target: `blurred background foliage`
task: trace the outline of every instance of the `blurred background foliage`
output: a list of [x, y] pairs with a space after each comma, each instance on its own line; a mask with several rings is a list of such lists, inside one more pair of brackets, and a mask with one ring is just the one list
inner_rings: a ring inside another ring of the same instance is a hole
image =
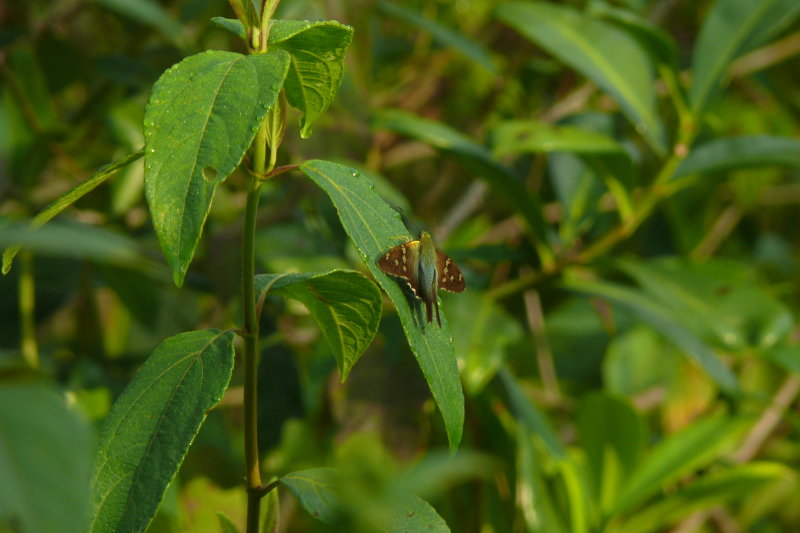
[[[795, 140], [800, 130], [800, 27], [792, 16], [757, 35], [724, 75], [724, 88], [710, 97], [707, 112], [694, 114], [692, 145], [676, 149], [699, 155], [635, 229], [593, 255], [585, 252], [619, 230], [624, 207], [597, 161], [605, 161], [636, 207], [672, 152], [625, 119], [618, 100], [514, 28], [514, 18], [490, 0], [343, 1], [282, 0], [279, 18], [335, 19], [356, 28], [339, 97], [303, 141], [292, 113], [278, 163], [324, 158], [359, 167], [385, 199], [404, 214], [412, 232], [430, 228], [440, 247], [460, 263], [469, 284], [466, 294], [443, 296], [468, 402], [463, 448], [483, 454], [446, 461], [444, 427], [388, 303], [378, 337], [344, 383], [314, 321], [297, 301], [269, 300], [263, 320], [265, 358], [261, 366], [261, 444], [268, 474], [332, 465], [345, 472], [343, 521], [332, 529], [305, 515], [288, 493], [281, 492], [279, 531], [356, 530], [368, 515], [392, 507], [392, 494], [401, 489], [427, 498], [454, 531], [792, 531], [800, 521], [798, 402], [800, 359], [797, 208], [800, 203], [800, 164]], [[0, 286], [0, 431], [38, 445], [2, 456], [63, 495], [80, 494], [100, 425], [115, 398], [153, 348], [167, 336], [202, 327], [236, 328], [238, 317], [239, 247], [245, 176], [235, 174], [218, 189], [200, 247], [183, 289], [175, 289], [160, 254], [143, 197], [142, 162], [138, 160], [73, 206], [31, 240]], [[205, 48], [244, 51], [241, 41], [210, 23], [211, 16], [232, 16], [222, 0], [31, 0], [0, 3], [0, 226], [0, 247], [18, 242], [9, 222], [24, 220], [105, 165], [143, 146], [142, 119], [151, 86], [166, 67]], [[149, 531], [220, 531], [217, 510], [241, 525], [244, 509], [240, 374], [203, 427]], [[302, 177], [287, 177], [265, 184], [256, 257], [262, 273], [363, 267], [324, 194]], [[689, 84], [693, 52], [713, 1], [554, 1], [614, 22], [646, 44], [651, 58], [674, 54], [680, 84]], [[656, 114], [669, 140], [682, 125], [663, 80], [653, 84]], [[722, 147], [724, 155], [694, 149], [716, 139], [766, 134], [788, 140], [748, 158], [756, 140]], [[540, 203], [548, 237], [531, 238], [530, 219], [508, 177]], [[0, 531], [18, 531], [14, 515], [0, 502]], [[539, 141], [509, 121], [537, 119]], [[545, 124], [578, 128], [576, 138], [550, 132]], [[70, 474], [43, 458], [70, 455]], [[0, 499], [16, 487], [10, 477], [0, 480]], [[42, 510], [58, 518], [72, 502]], [[16, 498], [41, 502], [42, 494], [17, 494]]]

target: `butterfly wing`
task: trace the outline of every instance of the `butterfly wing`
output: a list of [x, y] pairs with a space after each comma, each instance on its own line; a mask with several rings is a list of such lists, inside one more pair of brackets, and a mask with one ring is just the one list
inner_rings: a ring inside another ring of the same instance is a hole
[[383, 254], [377, 261], [377, 266], [386, 274], [400, 278], [405, 279], [416, 295], [419, 295], [418, 272], [416, 267], [418, 260], [419, 241], [411, 241], [392, 248]]
[[456, 263], [440, 250], [436, 249], [436, 255], [438, 286], [440, 288], [455, 293], [463, 292], [466, 288], [465, 282], [462, 274]]

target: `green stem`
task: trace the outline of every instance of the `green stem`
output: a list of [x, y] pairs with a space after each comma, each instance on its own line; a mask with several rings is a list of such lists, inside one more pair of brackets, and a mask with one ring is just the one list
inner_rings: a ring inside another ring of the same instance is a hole
[[253, 147], [253, 165], [246, 205], [242, 254], [242, 276], [244, 323], [243, 333], [244, 341], [244, 425], [247, 490], [248, 496], [246, 533], [259, 533], [260, 501], [264, 494], [261, 478], [260, 461], [258, 449], [257, 414], [258, 399], [257, 388], [257, 374], [259, 354], [259, 315], [256, 298], [255, 283], [255, 244], [256, 218], [260, 194], [261, 181], [256, 177], [271, 172], [274, 166], [273, 157], [267, 164], [267, 140], [269, 136], [269, 121], [265, 120], [257, 132]]
[[38, 347], [35, 332], [35, 286], [33, 274], [33, 258], [31, 253], [23, 250], [20, 254], [19, 301], [19, 307], [21, 327], [21, 350], [23, 358], [30, 368], [38, 370], [39, 364]]
[[256, 218], [260, 188], [257, 180], [253, 179], [247, 197], [244, 228], [242, 255], [242, 277], [244, 320], [244, 362], [244, 438], [247, 488], [248, 496], [246, 533], [257, 533], [259, 529], [259, 516], [261, 481], [257, 425], [257, 376], [259, 349], [259, 323], [256, 308], [254, 253]]

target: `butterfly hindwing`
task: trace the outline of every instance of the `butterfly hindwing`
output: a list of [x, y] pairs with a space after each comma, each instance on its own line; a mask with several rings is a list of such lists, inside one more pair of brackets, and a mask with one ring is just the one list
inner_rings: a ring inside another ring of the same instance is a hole
[[466, 286], [461, 272], [457, 265], [445, 254], [441, 250], [437, 249], [436, 256], [438, 283], [439, 288], [455, 293], [459, 293], [465, 290]]

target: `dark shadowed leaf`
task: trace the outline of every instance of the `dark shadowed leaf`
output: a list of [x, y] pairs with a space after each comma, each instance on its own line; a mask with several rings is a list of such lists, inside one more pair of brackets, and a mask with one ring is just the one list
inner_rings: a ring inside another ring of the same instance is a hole
[[377, 6], [380, 10], [387, 14], [430, 33], [440, 45], [454, 48], [493, 74], [497, 72], [490, 53], [487, 49], [477, 42], [450, 28], [425, 16], [417, 11], [407, 7], [397, 2], [381, 0]]
[[152, 519], [168, 486], [177, 472], [208, 411], [219, 401], [230, 379], [234, 360], [233, 343], [234, 333], [215, 330], [199, 330], [170, 337], [157, 347], [116, 401], [104, 425], [95, 464], [91, 493], [93, 507], [90, 532], [119, 531], [143, 531]]
[[690, 91], [690, 99], [692, 110], [695, 114], [700, 114], [709, 104], [719, 89], [722, 81], [731, 62], [744, 53], [765, 42], [771, 37], [784, 28], [800, 14], [800, 3], [795, 0], [760, 0], [756, 2], [749, 0], [717, 0], [704, 20], [696, 43], [692, 64], [693, 84]]
[[569, 279], [564, 282], [565, 288], [609, 300], [630, 310], [637, 317], [657, 330], [668, 340], [683, 350], [685, 354], [695, 360], [719, 386], [731, 393], [738, 391], [738, 380], [728, 367], [724, 365], [710, 347], [699, 338], [694, 332], [684, 325], [672, 314], [670, 310], [651, 297], [638, 290], [607, 282]]
[[[137, 160], [144, 154], [142, 149], [106, 166], [89, 178], [67, 192], [51, 203], [30, 220], [28, 227], [32, 229], [40, 228], [58, 214], [112, 176], [120, 169]], [[6, 274], [10, 271], [13, 259], [19, 250], [20, 246], [10, 246], [4, 250], [2, 258], [2, 273]]]

